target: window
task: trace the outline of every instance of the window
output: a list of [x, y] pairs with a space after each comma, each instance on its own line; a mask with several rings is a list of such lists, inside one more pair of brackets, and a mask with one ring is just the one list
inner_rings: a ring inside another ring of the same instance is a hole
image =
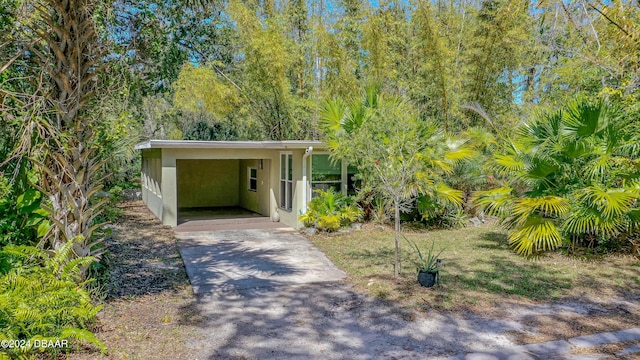
[[250, 167], [249, 166], [247, 170], [248, 176], [248, 190], [251, 191], [256, 192], [257, 190], [257, 168]]
[[325, 154], [312, 154], [311, 175], [311, 181], [312, 197], [318, 196], [315, 190], [325, 190], [332, 189], [336, 192], [341, 192], [342, 174], [342, 163], [339, 161], [332, 163], [329, 158], [329, 155]]
[[291, 153], [281, 153], [280, 157], [280, 208], [290, 211], [292, 210], [292, 166], [293, 162]]

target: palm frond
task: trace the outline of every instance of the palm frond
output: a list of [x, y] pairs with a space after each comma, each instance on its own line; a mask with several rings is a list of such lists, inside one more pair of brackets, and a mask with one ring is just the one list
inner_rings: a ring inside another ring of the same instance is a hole
[[587, 164], [586, 171], [590, 179], [598, 181], [603, 181], [605, 177], [609, 172], [611, 168], [611, 162], [612, 158], [610, 154], [602, 154], [595, 159], [591, 161]]
[[321, 112], [320, 123], [326, 133], [330, 136], [339, 132], [342, 128], [342, 123], [345, 116], [345, 105], [341, 99], [335, 99], [326, 101], [323, 107]]
[[618, 235], [625, 229], [625, 222], [623, 218], [604, 218], [598, 211], [587, 208], [578, 208], [571, 212], [566, 218], [563, 224], [563, 230], [570, 235], [579, 236], [583, 236], [587, 234], [601, 235], [607, 238], [610, 238]]
[[514, 201], [513, 211], [513, 215], [519, 217], [528, 217], [530, 214], [537, 213], [546, 218], [553, 218], [565, 215], [570, 209], [570, 205], [568, 200], [562, 197], [554, 196], [545, 196], [541, 197], [527, 197], [518, 199]]
[[511, 210], [514, 199], [512, 193], [513, 189], [510, 187], [502, 187], [500, 188], [475, 192], [472, 198], [473, 202], [483, 209], [487, 214], [495, 216], [506, 216]]
[[514, 155], [506, 154], [495, 154], [494, 157], [494, 161], [497, 172], [502, 175], [508, 174], [519, 171], [523, 170], [525, 167], [525, 163]]
[[453, 162], [457, 162], [461, 160], [471, 159], [476, 153], [473, 149], [466, 147], [456, 147], [451, 149], [444, 154], [445, 159]]
[[607, 110], [602, 101], [596, 102], [582, 101], [573, 101], [569, 103], [563, 118], [567, 132], [578, 138], [583, 138], [599, 134], [609, 125]]
[[462, 206], [463, 199], [464, 195], [464, 191], [454, 189], [450, 187], [443, 183], [440, 183], [436, 185], [435, 193], [436, 197], [440, 199], [445, 202], [452, 204], [455, 206]]
[[538, 215], [531, 215], [524, 225], [509, 234], [509, 242], [517, 253], [525, 256], [529, 256], [539, 252], [551, 250], [555, 249], [562, 244], [562, 235], [552, 220], [545, 219]]
[[601, 213], [603, 217], [608, 218], [620, 216], [628, 212], [633, 204], [637, 199], [637, 195], [633, 192], [624, 188], [605, 189], [595, 186], [586, 187], [582, 192], [582, 199], [591, 207], [596, 209]]

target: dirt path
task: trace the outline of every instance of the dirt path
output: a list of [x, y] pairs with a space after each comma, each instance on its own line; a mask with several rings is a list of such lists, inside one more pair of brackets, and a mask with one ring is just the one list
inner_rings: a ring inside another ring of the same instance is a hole
[[576, 298], [553, 304], [520, 302], [502, 304], [499, 309], [489, 309], [482, 315], [467, 311], [417, 314], [368, 297], [354, 290], [345, 282], [249, 289], [193, 295], [170, 228], [162, 227], [139, 201], [124, 204], [125, 216], [109, 242], [111, 255], [111, 295], [99, 317], [98, 337], [106, 343], [110, 350], [109, 354], [101, 357], [94, 353], [74, 354], [73, 359], [307, 359], [444, 358], [473, 351], [498, 349], [521, 344], [566, 339], [576, 336], [636, 327], [640, 324], [640, 294], [630, 294], [622, 300], [604, 294], [599, 298]]

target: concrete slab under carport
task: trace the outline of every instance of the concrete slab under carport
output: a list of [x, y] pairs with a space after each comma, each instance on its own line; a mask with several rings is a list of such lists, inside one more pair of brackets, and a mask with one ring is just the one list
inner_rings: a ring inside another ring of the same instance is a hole
[[268, 229], [281, 228], [287, 226], [277, 222], [272, 222], [271, 218], [248, 210], [237, 206], [229, 207], [193, 208], [179, 209], [178, 226], [174, 228], [175, 232], [209, 231], [243, 229]]
[[181, 222], [178, 226], [174, 228], [174, 232], [178, 233], [193, 232], [205, 232], [225, 230], [274, 229], [278, 229], [283, 228], [284, 224], [277, 222], [272, 222], [269, 217], [257, 216], [253, 217], [239, 217], [217, 218], [207, 218], [195, 219]]
[[229, 230], [176, 232], [178, 245], [195, 294], [223, 291], [262, 288], [277, 286], [339, 281], [345, 278], [346, 274], [335, 266], [327, 257], [304, 237], [291, 228], [261, 229], [235, 229]]

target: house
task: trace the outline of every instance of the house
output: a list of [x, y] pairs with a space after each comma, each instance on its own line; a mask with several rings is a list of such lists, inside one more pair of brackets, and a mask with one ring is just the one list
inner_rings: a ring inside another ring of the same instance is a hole
[[151, 211], [166, 225], [174, 227], [178, 225], [183, 212], [201, 209], [222, 208], [241, 208], [274, 219], [279, 217], [279, 221], [288, 226], [298, 228], [303, 226], [297, 219], [305, 211], [315, 189], [333, 189], [344, 192], [352, 188], [354, 169], [343, 162], [331, 163], [324, 143], [317, 141], [207, 141], [151, 140], [136, 145], [134, 149], [142, 151], [142, 198]]

